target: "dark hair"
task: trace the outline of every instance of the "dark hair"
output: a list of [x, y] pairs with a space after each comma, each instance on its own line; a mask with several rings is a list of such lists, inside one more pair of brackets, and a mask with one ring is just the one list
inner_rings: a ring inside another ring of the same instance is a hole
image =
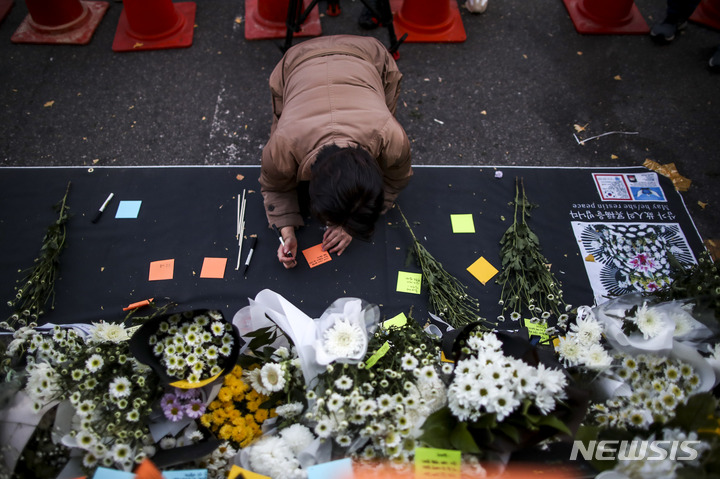
[[359, 147], [340, 147], [332, 143], [320, 150], [312, 167], [312, 175], [309, 186], [311, 212], [320, 220], [328, 224], [342, 226], [348, 234], [358, 239], [369, 240], [373, 233], [384, 203], [383, 176], [377, 161], [365, 150]]

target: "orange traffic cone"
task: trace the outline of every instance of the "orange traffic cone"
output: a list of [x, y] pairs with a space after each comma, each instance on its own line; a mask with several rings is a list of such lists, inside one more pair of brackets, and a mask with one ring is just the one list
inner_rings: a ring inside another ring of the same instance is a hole
[[578, 33], [589, 34], [649, 34], [649, 27], [640, 13], [633, 0], [563, 0]]
[[11, 38], [13, 43], [51, 44], [88, 44], [93, 34], [109, 6], [108, 2], [94, 1], [66, 0], [26, 0], [29, 13], [17, 29]]
[[15, 2], [12, 0], [0, 0], [0, 22], [2, 22], [9, 12]]
[[698, 6], [690, 18], [693, 21], [716, 29], [720, 29], [720, 0], [703, 0]]
[[409, 34], [404, 42], [462, 42], [466, 40], [466, 33], [461, 19], [458, 5], [456, 0], [404, 0], [401, 7], [394, 17], [394, 26], [397, 36], [402, 37], [405, 33]]
[[[289, 0], [245, 0], [245, 38], [249, 40], [264, 39], [285, 38], [287, 31], [286, 24], [289, 6]], [[317, 36], [321, 34], [321, 26], [317, 4], [310, 12], [306, 20], [301, 26], [301, 31], [294, 33], [294, 36]], [[303, 11], [309, 5], [310, 1], [303, 1], [302, 6]]]
[[124, 8], [120, 16], [112, 48], [116, 52], [125, 51], [167, 49], [188, 47], [192, 45], [196, 7], [195, 2], [184, 2], [174, 3], [170, 0], [123, 0]]

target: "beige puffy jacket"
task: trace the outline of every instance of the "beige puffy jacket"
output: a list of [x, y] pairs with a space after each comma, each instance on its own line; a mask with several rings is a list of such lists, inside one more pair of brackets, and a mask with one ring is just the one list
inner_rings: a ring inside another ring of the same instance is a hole
[[338, 35], [307, 40], [290, 48], [271, 74], [269, 82], [272, 95], [274, 117], [269, 140], [263, 150], [260, 182], [268, 223], [279, 228], [286, 226], [301, 226], [303, 222], [299, 208], [296, 188], [299, 182], [310, 180], [311, 167], [321, 147], [334, 143], [339, 146], [361, 146], [376, 158], [384, 176], [385, 210], [393, 203], [398, 194], [407, 184], [412, 174], [409, 140], [404, 130], [394, 117], [402, 75], [385, 47], [375, 38], [347, 35]]

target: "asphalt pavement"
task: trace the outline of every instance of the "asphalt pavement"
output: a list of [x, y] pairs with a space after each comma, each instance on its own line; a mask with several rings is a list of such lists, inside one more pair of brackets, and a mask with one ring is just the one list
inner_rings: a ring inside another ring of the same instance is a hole
[[[486, 13], [476, 14], [459, 7], [467, 39], [459, 43], [405, 43], [400, 46], [398, 65], [405, 76], [397, 116], [410, 136], [415, 164], [455, 165], [605, 167], [642, 165], [648, 158], [660, 164], [672, 163], [693, 183], [683, 197], [703, 239], [720, 239], [718, 177], [720, 173], [720, 74], [710, 72], [706, 63], [720, 42], [720, 31], [693, 22], [671, 45], [657, 46], [644, 34], [579, 34], [561, 0], [490, 0]], [[112, 47], [123, 3], [112, 1], [88, 45], [42, 45], [13, 43], [10, 39], [28, 13], [26, 2], [17, 0], [0, 26], [0, 166], [217, 165], [255, 165], [269, 134], [271, 116], [268, 75], [281, 57], [284, 39], [246, 40], [246, 16], [244, 0], [198, 0], [191, 47], [177, 49], [113, 52]], [[340, 0], [342, 15], [319, 17], [323, 35], [342, 34], [373, 35], [388, 45], [387, 30], [363, 31], [356, 23], [362, 6], [359, 0]], [[637, 0], [636, 5], [649, 26], [664, 17], [664, 0]]]

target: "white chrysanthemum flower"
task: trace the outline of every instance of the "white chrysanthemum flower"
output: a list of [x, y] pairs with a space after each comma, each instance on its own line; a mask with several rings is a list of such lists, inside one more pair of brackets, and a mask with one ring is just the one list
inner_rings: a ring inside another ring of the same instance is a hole
[[282, 366], [276, 363], [266, 363], [260, 370], [260, 379], [264, 388], [271, 392], [277, 392], [283, 390], [286, 383], [285, 372]]
[[561, 357], [566, 363], [571, 365], [579, 363], [582, 353], [582, 349], [579, 343], [574, 337], [558, 337], [558, 345], [556, 350]]
[[520, 402], [514, 394], [508, 391], [506, 391], [497, 395], [489, 405], [488, 409], [496, 414], [498, 421], [502, 421], [514, 411], [520, 404]]
[[343, 375], [336, 380], [335, 379], [334, 385], [339, 389], [344, 391], [349, 389], [353, 386], [353, 382], [351, 378], [347, 375]]
[[638, 310], [635, 317], [631, 318], [635, 323], [642, 334], [644, 339], [654, 338], [663, 331], [664, 323], [662, 319], [662, 313], [654, 308], [648, 308], [647, 303], [645, 303]]
[[401, 361], [401, 366], [403, 370], [412, 370], [416, 368], [418, 364], [417, 358], [411, 354], [407, 353], [402, 356]]
[[358, 354], [364, 346], [364, 333], [360, 327], [344, 319], [338, 319], [334, 325], [326, 330], [323, 336], [323, 347], [330, 355], [341, 357], [350, 357]]
[[97, 323], [92, 323], [89, 336], [87, 340], [88, 343], [96, 343], [107, 342], [118, 343], [129, 340], [130, 337], [126, 328], [121, 324], [101, 322]]
[[315, 434], [319, 437], [324, 439], [329, 438], [333, 431], [334, 422], [328, 417], [322, 417], [317, 423], [314, 429]]
[[129, 459], [134, 458], [134, 453], [132, 448], [127, 444], [116, 442], [111, 451], [110, 450], [113, 460], [118, 463], [122, 463]]
[[283, 404], [275, 408], [275, 411], [278, 416], [286, 418], [290, 418], [295, 417], [300, 414], [303, 410], [303, 404], [299, 402], [290, 402], [292, 403]]
[[603, 328], [601, 324], [592, 315], [584, 318], [578, 317], [575, 323], [571, 324], [570, 329], [575, 335], [578, 341], [582, 345], [591, 345], [599, 342], [602, 336]]
[[131, 393], [132, 384], [125, 376], [121, 376], [116, 378], [110, 383], [109, 387], [109, 391], [112, 397], [117, 399], [122, 398], [128, 397]]
[[588, 368], [598, 370], [608, 368], [612, 363], [612, 358], [608, 352], [599, 344], [593, 344], [588, 346], [586, 351], [583, 354], [583, 362]]
[[293, 454], [297, 455], [309, 446], [314, 441], [315, 437], [312, 433], [309, 428], [301, 424], [294, 424], [280, 431], [280, 435], [290, 449]]

